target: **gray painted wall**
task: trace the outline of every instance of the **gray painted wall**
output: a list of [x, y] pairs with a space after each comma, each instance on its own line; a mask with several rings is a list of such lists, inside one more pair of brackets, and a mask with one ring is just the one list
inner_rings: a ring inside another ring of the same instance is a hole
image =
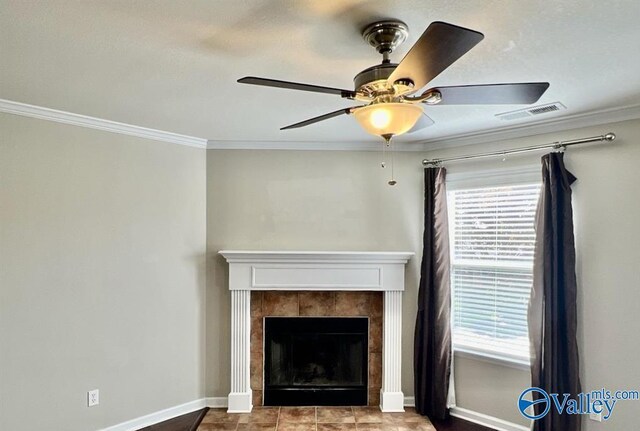
[[[37, 429], [79, 431], [95, 430], [204, 397], [205, 194], [205, 150], [151, 141], [0, 113], [0, 429], [16, 431]], [[86, 391], [100, 388], [100, 406], [87, 408]]]

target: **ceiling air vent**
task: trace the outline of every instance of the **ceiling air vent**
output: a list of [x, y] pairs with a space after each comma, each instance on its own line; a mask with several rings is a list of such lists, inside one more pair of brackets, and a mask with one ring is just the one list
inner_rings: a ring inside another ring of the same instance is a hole
[[497, 117], [503, 120], [513, 120], [530, 117], [556, 111], [565, 110], [566, 108], [562, 103], [558, 102], [553, 103], [536, 106], [523, 109], [496, 114], [496, 118]]

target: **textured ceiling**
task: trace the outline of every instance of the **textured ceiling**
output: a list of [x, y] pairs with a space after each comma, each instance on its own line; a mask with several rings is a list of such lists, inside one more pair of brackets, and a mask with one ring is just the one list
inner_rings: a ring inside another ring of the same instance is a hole
[[219, 141], [359, 142], [376, 140], [358, 128], [353, 118], [345, 116], [297, 130], [279, 131], [282, 126], [347, 106], [352, 102], [328, 95], [240, 85], [235, 79], [251, 75], [352, 89], [352, 77], [359, 71], [380, 61], [378, 54], [359, 37], [362, 26], [379, 18], [400, 18], [410, 26], [410, 38], [391, 58], [398, 62], [431, 21], [441, 20], [484, 32], [486, 39], [433, 81], [432, 86], [527, 81], [549, 81], [551, 86], [539, 103], [561, 101], [568, 110], [529, 119], [507, 122], [494, 118], [494, 114], [523, 107], [519, 105], [476, 107], [433, 106], [425, 109], [436, 123], [423, 131], [406, 136], [405, 140], [420, 141], [563, 116], [640, 104], [640, 2], [634, 1], [360, 1], [354, 0], [286, 1], [246, 0], [224, 1], [169, 0], [75, 1], [0, 0], [0, 98]]

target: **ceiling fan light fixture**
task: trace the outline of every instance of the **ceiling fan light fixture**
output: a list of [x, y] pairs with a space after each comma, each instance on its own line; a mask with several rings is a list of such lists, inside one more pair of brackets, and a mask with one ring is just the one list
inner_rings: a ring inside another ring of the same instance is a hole
[[403, 134], [411, 130], [423, 113], [423, 109], [418, 105], [403, 103], [375, 103], [364, 107], [356, 109], [353, 114], [360, 125], [365, 131], [373, 135], [380, 136], [395, 136]]

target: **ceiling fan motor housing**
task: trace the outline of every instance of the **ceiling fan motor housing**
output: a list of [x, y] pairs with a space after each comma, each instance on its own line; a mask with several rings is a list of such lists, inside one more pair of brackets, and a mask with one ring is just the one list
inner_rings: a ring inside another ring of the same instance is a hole
[[367, 68], [356, 75], [354, 79], [354, 83], [356, 95], [356, 99], [368, 100], [383, 97], [399, 97], [411, 93], [414, 89], [413, 81], [407, 80], [400, 80], [393, 83], [389, 83], [388, 79], [398, 65], [394, 63], [383, 63]]
[[388, 91], [387, 79], [396, 68], [398, 64], [390, 63], [385, 63], [372, 66], [362, 71], [355, 76], [354, 81], [355, 91], [374, 98], [378, 93]]
[[370, 67], [358, 73], [354, 79], [356, 99], [369, 101], [373, 99], [398, 97], [412, 91], [413, 83], [409, 80], [403, 80], [390, 84], [388, 79], [398, 65], [389, 61], [389, 54], [408, 38], [408, 27], [404, 22], [397, 20], [385, 20], [370, 24], [362, 32], [363, 38], [383, 56], [382, 64]]

